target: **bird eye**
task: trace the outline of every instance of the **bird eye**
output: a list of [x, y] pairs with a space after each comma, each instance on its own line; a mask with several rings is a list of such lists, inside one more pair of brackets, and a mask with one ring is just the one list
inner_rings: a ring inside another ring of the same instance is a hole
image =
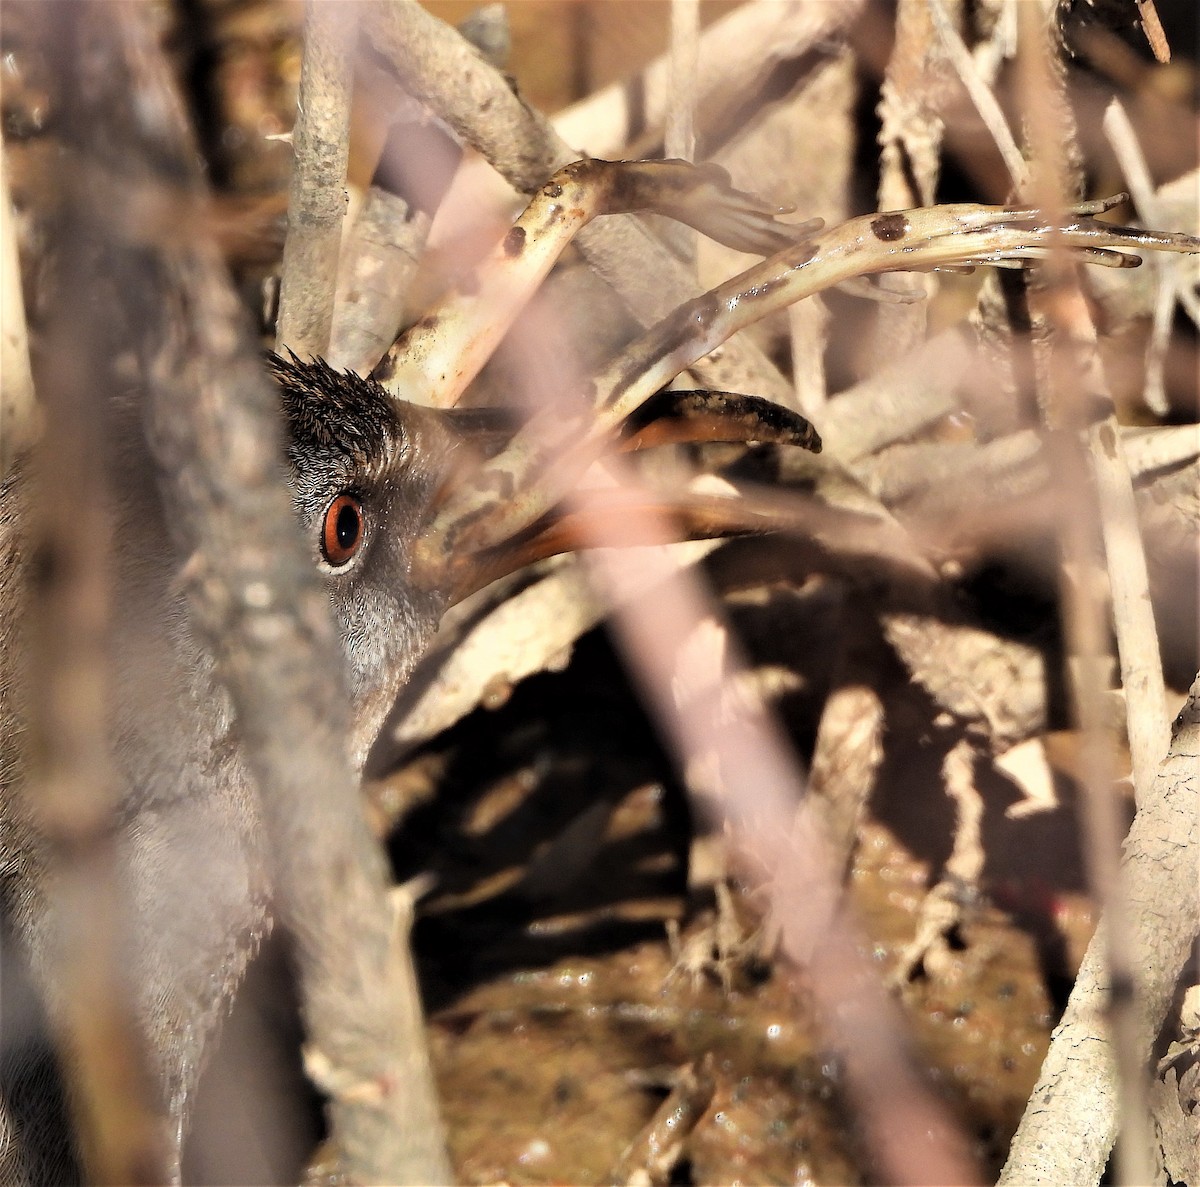
[[355, 556], [362, 541], [364, 532], [363, 508], [360, 502], [350, 494], [340, 494], [330, 504], [324, 514], [321, 535], [321, 553], [325, 560], [334, 568], [344, 566]]

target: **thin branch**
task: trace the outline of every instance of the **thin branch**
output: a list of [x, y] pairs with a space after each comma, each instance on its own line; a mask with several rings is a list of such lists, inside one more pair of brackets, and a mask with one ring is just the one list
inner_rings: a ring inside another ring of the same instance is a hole
[[1147, 793], [1168, 741], [1168, 715], [1158, 636], [1130, 472], [1115, 415], [1087, 429], [1088, 446], [1097, 485], [1097, 495], [1115, 627], [1136, 798], [1140, 802]]
[[959, 409], [957, 388], [977, 364], [977, 354], [964, 331], [955, 327], [934, 336], [913, 351], [836, 396], [819, 422], [823, 441], [830, 453], [851, 464], [912, 435]]
[[825, 351], [830, 336], [831, 315], [827, 305], [817, 296], [811, 300], [795, 304], [788, 309], [790, 354], [796, 406], [805, 415], [811, 419], [823, 418], [826, 425], [830, 422], [832, 409], [829, 408], [825, 359]]
[[1155, 0], [1136, 0], [1144, 34], [1156, 60], [1161, 64], [1168, 64], [1171, 59], [1171, 51], [1156, 8]]
[[290, 348], [300, 355], [318, 356], [327, 350], [333, 313], [338, 254], [347, 199], [345, 187], [349, 148], [349, 129], [358, 15], [357, 4], [307, 0], [297, 117], [292, 138], [294, 158], [280, 286], [276, 349]]
[[1131, 472], [1136, 477], [1157, 469], [1180, 465], [1196, 458], [1200, 453], [1200, 424], [1143, 428], [1122, 428], [1122, 441]]
[[982, 77], [973, 57], [947, 15], [942, 0], [928, 0], [934, 25], [943, 43], [948, 56], [983, 122], [1000, 152], [1013, 184], [1013, 191], [1018, 194], [1025, 194], [1028, 181], [1028, 168], [993, 90]]
[[17, 224], [9, 190], [6, 152], [0, 139], [0, 479], [8, 474], [18, 453], [31, 444], [35, 434], [35, 395], [31, 370], [17, 240]]
[[[1176, 299], [1176, 288], [1182, 276], [1182, 269], [1163, 258], [1152, 261], [1156, 286], [1151, 333], [1146, 349], [1146, 371], [1143, 389], [1144, 402], [1156, 415], [1165, 416], [1170, 410], [1164, 386], [1164, 369]], [[1156, 225], [1162, 217], [1150, 173], [1135, 132], [1123, 105], [1115, 97], [1107, 106], [1103, 119], [1103, 131], [1115, 155], [1141, 219], [1149, 225]]]
[[671, 0], [669, 104], [665, 132], [665, 157], [694, 161], [696, 148], [695, 109], [698, 90], [699, 62], [699, 0]]
[[[1029, 296], [1052, 333], [1045, 342], [1038, 379], [1041, 408], [1050, 428], [1051, 463], [1060, 491], [1059, 541], [1062, 554], [1060, 585], [1074, 713], [1083, 735], [1083, 819], [1087, 868], [1092, 891], [1107, 920], [1107, 955], [1112, 977], [1125, 989], [1110, 1002], [1110, 1020], [1121, 1081], [1122, 1136], [1117, 1153], [1119, 1182], [1130, 1184], [1148, 1183], [1153, 1173], [1144, 1071], [1147, 1050], [1138, 1033], [1133, 1012], [1137, 981], [1143, 970], [1134, 956], [1119, 861], [1122, 822], [1114, 783], [1113, 750], [1104, 703], [1111, 667], [1102, 581], [1095, 568], [1095, 539], [1102, 531], [1106, 543], [1128, 533], [1125, 515], [1113, 520], [1116, 486], [1109, 470], [1095, 475], [1102, 499], [1094, 498], [1078, 436], [1086, 431], [1093, 454], [1117, 453], [1115, 419], [1102, 434], [1091, 426], [1092, 387], [1101, 381], [1090, 318], [1067, 252], [1065, 232], [1051, 231], [1054, 249], [1039, 270], [1039, 288]], [[1053, 228], [1064, 226], [1068, 196], [1075, 191], [1077, 177], [1067, 160], [1076, 142], [1061, 65], [1052, 56], [1050, 26], [1039, 8], [1028, 4], [1020, 10], [1019, 87], [1032, 158], [1030, 190]], [[1127, 690], [1127, 701], [1142, 691], [1137, 687]], [[1134, 515], [1132, 535], [1141, 550]]]

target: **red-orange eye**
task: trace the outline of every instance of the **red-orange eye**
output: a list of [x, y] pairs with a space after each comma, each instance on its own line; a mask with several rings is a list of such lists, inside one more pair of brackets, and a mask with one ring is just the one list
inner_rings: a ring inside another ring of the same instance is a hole
[[348, 563], [355, 555], [363, 539], [364, 529], [363, 509], [359, 501], [351, 495], [341, 494], [333, 500], [325, 512], [321, 534], [321, 551], [324, 558], [331, 566], [340, 567]]

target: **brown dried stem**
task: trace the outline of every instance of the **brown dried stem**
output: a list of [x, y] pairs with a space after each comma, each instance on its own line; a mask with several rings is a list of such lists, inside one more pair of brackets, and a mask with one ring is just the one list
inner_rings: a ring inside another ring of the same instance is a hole
[[[104, 329], [87, 297], [87, 258], [95, 243], [85, 230], [92, 218], [78, 182], [63, 168], [57, 179], [66, 199], [58, 227], [60, 301], [51, 312], [46, 354], [37, 379], [47, 421], [37, 457], [35, 499], [40, 578], [28, 591], [32, 659], [29, 666], [34, 768], [21, 792], [44, 845], [50, 919], [42, 974], [50, 989], [49, 1016], [58, 1037], [85, 1174], [96, 1183], [156, 1183], [172, 1172], [167, 1118], [150, 1076], [148, 1057], [135, 1023], [123, 952], [129, 936], [128, 904], [122, 885], [113, 825], [118, 804], [108, 745], [110, 671], [108, 649], [109, 596], [108, 567], [112, 546], [106, 470], [104, 398], [97, 398], [101, 380], [87, 360], [108, 347]], [[70, 45], [75, 23], [55, 29]]]

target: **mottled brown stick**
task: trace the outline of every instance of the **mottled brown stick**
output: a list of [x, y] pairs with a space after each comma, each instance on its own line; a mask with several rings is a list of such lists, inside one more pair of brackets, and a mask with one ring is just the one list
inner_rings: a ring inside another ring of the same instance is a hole
[[[87, 197], [63, 160], [55, 177], [65, 201], [56, 226], [57, 272], [38, 381], [47, 424], [35, 461], [35, 496], [25, 518], [33, 518], [40, 566], [25, 592], [29, 633], [28, 688], [8, 687], [0, 695], [0, 719], [12, 745], [14, 717], [23, 707], [3, 704], [8, 697], [28, 692], [32, 722], [24, 756], [32, 765], [25, 784], [3, 790], [26, 801], [5, 821], [5, 860], [23, 848], [14, 818], [27, 813], [41, 840], [49, 919], [39, 971], [50, 988], [49, 1015], [63, 1065], [84, 1171], [94, 1183], [162, 1183], [173, 1172], [166, 1109], [153, 1083], [148, 1052], [137, 1029], [123, 954], [130, 934], [128, 886], [122, 885], [114, 825], [118, 802], [109, 747], [109, 564], [112, 546], [105, 436], [109, 373], [89, 361], [107, 346], [106, 330], [87, 296], [88, 258], [96, 246]], [[78, 6], [63, 7], [54, 34], [71, 50], [79, 33]], [[18, 663], [19, 638], [2, 629], [6, 685]], [[86, 134], [76, 97], [67, 136]], [[35, 1177], [65, 1173], [63, 1168], [36, 1165], [26, 1169]], [[32, 881], [36, 872], [27, 865], [22, 873]], [[6, 588], [6, 601], [22, 593]]]
[[[277, 390], [264, 373], [253, 334], [212, 241], [199, 239], [157, 257], [158, 300], [142, 292], [140, 310], [157, 310], [162, 321], [147, 423], [174, 528], [190, 561], [185, 576], [194, 631], [211, 651], [236, 710], [242, 746], [256, 780], [272, 865], [275, 908], [295, 941], [309, 1049], [307, 1063], [328, 1095], [333, 1134], [348, 1178], [357, 1182], [446, 1183], [450, 1174], [422, 1029], [420, 1003], [403, 932], [389, 901], [386, 861], [368, 829], [347, 755], [348, 704], [327, 596], [297, 531], [283, 478]], [[103, 39], [115, 85], [138, 98], [122, 159], [168, 162], [192, 192], [200, 189], [191, 140], [167, 66], [152, 34], [149, 10], [133, 5], [112, 21], [109, 5], [97, 5], [108, 23], [92, 32]], [[107, 129], [108, 108], [99, 108], [90, 118]]]
[[346, 206], [345, 184], [349, 150], [350, 97], [353, 80], [353, 54], [357, 36], [357, 4], [308, 0], [297, 117], [293, 133], [293, 174], [289, 192], [288, 225], [281, 272], [276, 350], [291, 349], [303, 356], [322, 356], [328, 347], [332, 319], [340, 237]]

